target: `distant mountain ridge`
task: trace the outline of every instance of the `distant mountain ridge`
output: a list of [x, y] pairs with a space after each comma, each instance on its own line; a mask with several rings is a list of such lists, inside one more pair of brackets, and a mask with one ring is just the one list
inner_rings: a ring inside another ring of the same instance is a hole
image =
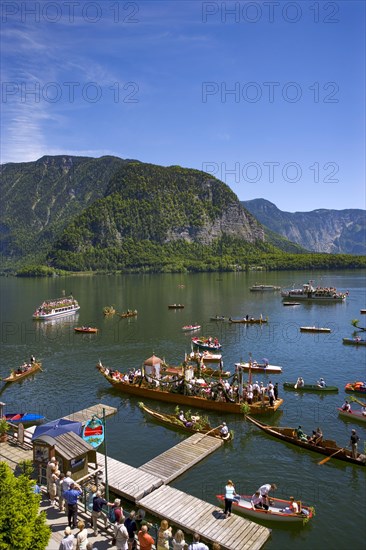
[[308, 250], [320, 253], [366, 255], [366, 211], [359, 209], [334, 210], [330, 209], [319, 209], [309, 212], [298, 212], [292, 213], [279, 210], [276, 205], [265, 199], [256, 199], [247, 201], [241, 201], [242, 205], [258, 219], [264, 226], [291, 241], [298, 244]]

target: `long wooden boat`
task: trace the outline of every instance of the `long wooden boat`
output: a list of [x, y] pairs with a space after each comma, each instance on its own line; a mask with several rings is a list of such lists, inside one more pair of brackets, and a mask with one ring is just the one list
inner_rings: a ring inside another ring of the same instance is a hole
[[264, 364], [259, 364], [254, 362], [250, 363], [251, 362], [240, 362], [238, 363], [234, 363], [236, 368], [240, 367], [244, 369], [245, 370], [251, 370], [254, 372], [265, 372], [276, 373], [278, 374], [282, 372], [282, 367], [263, 363]]
[[222, 354], [217, 353], [217, 354], [205, 350], [202, 352], [191, 352], [189, 356], [190, 360], [199, 362], [203, 361], [205, 363], [219, 363], [222, 359]]
[[360, 411], [359, 410], [353, 411], [346, 411], [341, 408], [338, 408], [338, 412], [340, 417], [346, 418], [351, 421], [360, 421], [364, 423], [366, 422], [366, 413], [365, 415]]
[[220, 343], [214, 343], [214, 341], [210, 342], [210, 339], [204, 338], [195, 337], [193, 338], [192, 339], [192, 344], [200, 349], [210, 351], [219, 351], [223, 348], [222, 347]]
[[248, 318], [234, 319], [230, 317], [229, 320], [230, 323], [234, 323], [249, 324], [247, 325], [254, 324], [263, 324], [268, 323], [268, 318]]
[[366, 393], [366, 382], [357, 381], [353, 383], [347, 383], [345, 387], [345, 391], [348, 393], [362, 393], [362, 394]]
[[3, 378], [3, 382], [9, 383], [14, 382], [16, 382], [36, 372], [41, 369], [41, 362], [35, 362], [32, 364], [28, 364], [20, 367], [16, 370], [13, 370], [9, 377]]
[[366, 309], [360, 309], [360, 314], [366, 314]]
[[136, 310], [129, 310], [127, 311], [122, 313], [118, 313], [117, 311], [117, 315], [122, 318], [127, 318], [134, 317], [138, 315], [138, 311]]
[[[150, 383], [147, 376], [140, 378], [138, 382], [132, 383], [127, 382], [115, 377], [115, 370], [113, 376], [107, 368], [99, 363], [96, 367], [111, 385], [117, 390], [137, 397], [150, 399], [188, 406], [194, 409], [198, 408], [236, 414], [243, 414], [243, 408], [248, 405], [250, 414], [255, 415], [259, 414], [261, 415], [274, 413], [283, 403], [283, 399], [277, 399], [271, 407], [267, 396], [263, 404], [261, 401], [249, 405], [232, 400], [227, 399], [226, 401], [210, 399], [205, 397], [194, 395], [187, 395], [183, 393], [184, 383], [184, 379], [178, 375], [168, 376], [166, 380], [161, 380], [158, 388], [155, 384]], [[216, 387], [222, 387], [221, 383], [217, 380]]]
[[[290, 501], [275, 498], [271, 497], [270, 501], [271, 503], [268, 510], [253, 508], [251, 502], [251, 496], [247, 495], [240, 495], [240, 498], [235, 498], [232, 504], [232, 511], [255, 519], [285, 523], [301, 523], [306, 524], [313, 516], [314, 511], [313, 507], [304, 506], [300, 501], [296, 501], [301, 511], [297, 514], [290, 512]], [[225, 495], [216, 495], [216, 497], [223, 506], [225, 499]]]
[[182, 304], [170, 304], [169, 306], [168, 304], [168, 309], [183, 309], [185, 306]]
[[225, 437], [221, 435], [219, 427], [213, 428], [206, 420], [196, 416], [198, 420], [190, 426], [185, 425], [176, 415], [163, 413], [147, 407], [143, 402], [139, 402], [139, 407], [147, 414], [155, 420], [169, 427], [190, 433], [202, 433], [225, 441], [229, 441], [233, 438], [230, 432]]
[[24, 423], [22, 424], [37, 423], [42, 421], [46, 418], [45, 417], [41, 415], [32, 413], [6, 413], [5, 416], [6, 421], [12, 423]]
[[33, 319], [38, 320], [45, 320], [72, 314], [74, 314], [79, 311], [80, 307], [76, 299], [71, 296], [44, 301], [36, 310], [33, 315]]
[[291, 302], [285, 301], [283, 302], [283, 306], [296, 306], [301, 305], [300, 302], [294, 302], [296, 301]]
[[91, 327], [84, 326], [80, 327], [74, 327], [74, 331], [78, 333], [97, 333], [99, 329], [94, 327]]
[[211, 321], [226, 321], [228, 318], [224, 316], [221, 316], [217, 315], [215, 316], [210, 318]]
[[357, 346], [366, 345], [366, 339], [362, 339], [357, 337], [353, 338], [343, 338], [342, 340], [344, 345], [353, 345]]
[[331, 333], [331, 329], [329, 328], [323, 327], [307, 326], [303, 326], [301, 327], [300, 328], [300, 332], [320, 333]]
[[338, 446], [334, 440], [322, 440], [320, 443], [316, 444], [306, 441], [299, 440], [296, 436], [296, 429], [294, 428], [271, 426], [257, 420], [246, 414], [246, 418], [255, 425], [269, 435], [295, 445], [320, 454], [328, 456], [334, 455], [334, 459], [341, 460], [353, 464], [364, 466], [366, 465], [366, 455], [359, 453], [357, 454], [357, 458], [353, 458], [350, 450]]
[[284, 382], [283, 386], [285, 390], [301, 391], [314, 392], [321, 392], [319, 393], [328, 392], [338, 392], [339, 388], [335, 386], [327, 386], [323, 387], [316, 384], [306, 384], [303, 386], [299, 386], [295, 383]]

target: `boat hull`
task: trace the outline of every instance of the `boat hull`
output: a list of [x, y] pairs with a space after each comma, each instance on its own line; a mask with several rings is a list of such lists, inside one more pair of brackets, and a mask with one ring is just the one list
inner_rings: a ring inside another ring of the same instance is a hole
[[316, 392], [322, 393], [327, 392], [338, 392], [340, 388], [333, 386], [327, 386], [323, 387], [313, 384], [315, 385], [308, 384], [301, 387], [295, 387], [296, 384], [285, 382], [282, 387], [286, 390], [295, 391]]
[[41, 415], [37, 414], [27, 413], [6, 413], [5, 416], [6, 421], [12, 423], [28, 423], [39, 422], [45, 419], [45, 417]]
[[349, 393], [356, 393], [365, 394], [366, 392], [366, 385], [362, 385], [361, 386], [362, 382], [356, 382], [354, 383], [350, 383], [346, 384], [345, 389], [346, 392]]
[[[279, 511], [290, 505], [290, 501], [286, 501], [281, 499], [277, 499], [271, 498], [271, 504], [268, 511], [261, 509], [253, 509], [251, 506], [251, 497], [248, 495], [240, 495], [240, 500], [235, 499], [232, 504], [232, 511], [239, 514], [256, 519], [283, 523], [293, 523], [300, 524], [308, 521], [313, 515], [312, 509], [309, 507], [302, 506], [302, 509], [307, 511], [303, 514], [297, 514], [281, 512]], [[224, 495], [215, 495], [222, 505], [225, 500]]]
[[360, 340], [349, 338], [343, 338], [343, 344], [348, 345], [361, 346], [365, 346], [366, 344], [366, 340], [360, 339]]
[[229, 322], [234, 324], [237, 323], [245, 324], [249, 325], [256, 324], [264, 324], [268, 322], [268, 320], [266, 319], [244, 319], [246, 318], [240, 319], [235, 319], [229, 318]]
[[330, 328], [320, 327], [300, 327], [300, 332], [319, 333], [331, 333], [331, 329]]
[[206, 351], [220, 351], [223, 347], [219, 344], [208, 344], [197, 338], [192, 338], [192, 342], [193, 346], [195, 346], [199, 349]]
[[295, 436], [295, 428], [283, 428], [267, 425], [247, 415], [245, 418], [269, 435], [286, 442], [294, 445], [329, 457], [334, 455], [334, 459], [341, 460], [350, 464], [362, 466], [366, 466], [366, 456], [359, 453], [356, 459], [352, 458], [351, 452], [347, 449], [338, 447], [334, 441], [324, 440], [321, 445], [299, 440]]
[[94, 334], [98, 332], [98, 329], [96, 328], [87, 328], [75, 327], [74, 330], [77, 333], [79, 333]]
[[244, 369], [249, 371], [250, 370], [254, 372], [267, 372], [275, 374], [276, 373], [278, 374], [282, 372], [282, 367], [278, 366], [261, 364], [254, 365], [249, 363], [235, 363], [236, 368], [240, 367]]
[[[116, 380], [109, 376], [104, 374], [101, 367], [97, 365], [98, 369], [101, 373], [116, 390], [140, 398], [145, 398], [182, 405], [190, 406], [195, 409], [198, 408], [234, 414], [243, 414], [242, 404], [228, 401], [227, 402], [210, 400], [205, 398], [166, 391], [159, 389], [154, 389], [141, 385], [128, 383]], [[283, 399], [277, 399], [271, 407], [268, 401], [264, 403], [259, 402], [249, 405], [251, 415], [261, 415], [270, 414], [276, 411], [283, 403]]]
[[78, 312], [80, 308], [80, 306], [76, 307], [74, 307], [67, 310], [61, 311], [56, 311], [52, 313], [46, 314], [40, 314], [38, 315], [34, 314], [33, 317], [34, 320], [46, 320], [55, 318], [60, 317], [62, 317], [74, 314]]
[[364, 415], [359, 411], [353, 411], [349, 412], [345, 411], [340, 408], [338, 408], [339, 416], [343, 417], [341, 418], [346, 418], [351, 421], [358, 421], [364, 423], [366, 423], [366, 415]]

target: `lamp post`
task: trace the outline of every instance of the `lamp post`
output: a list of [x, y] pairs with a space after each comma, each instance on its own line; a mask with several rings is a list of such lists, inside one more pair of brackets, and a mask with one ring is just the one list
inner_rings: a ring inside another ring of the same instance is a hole
[[108, 474], [107, 447], [107, 443], [106, 422], [105, 413], [105, 409], [103, 406], [103, 417], [104, 437], [104, 445], [105, 465], [105, 496], [107, 501], [109, 501], [109, 495]]

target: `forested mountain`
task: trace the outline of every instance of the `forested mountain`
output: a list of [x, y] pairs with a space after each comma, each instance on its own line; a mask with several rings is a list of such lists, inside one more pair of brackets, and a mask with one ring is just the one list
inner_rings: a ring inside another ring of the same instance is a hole
[[309, 212], [297, 212], [293, 213], [281, 211], [272, 203], [264, 199], [256, 199], [240, 203], [251, 212], [264, 226], [290, 240], [311, 251], [331, 253], [366, 254], [366, 211], [359, 209], [334, 210], [320, 209]]
[[5, 164], [1, 168], [0, 239], [3, 270], [12, 270], [24, 267], [23, 274], [53, 274], [55, 269], [70, 271], [98, 270], [147, 271], [184, 271], [249, 269], [253, 265], [268, 269], [304, 268], [358, 266], [362, 264], [362, 259], [309, 254], [306, 250], [265, 228], [241, 204], [237, 197], [226, 184], [204, 172], [175, 166], [165, 167], [112, 157], [93, 158], [66, 156], [46, 156], [34, 162]]

